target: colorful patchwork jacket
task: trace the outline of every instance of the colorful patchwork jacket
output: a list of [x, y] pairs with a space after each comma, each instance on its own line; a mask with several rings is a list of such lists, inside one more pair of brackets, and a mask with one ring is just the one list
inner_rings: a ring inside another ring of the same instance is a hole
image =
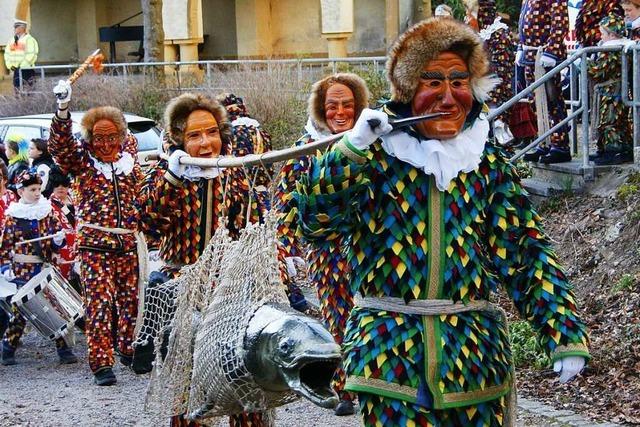
[[[418, 299], [441, 299], [465, 303], [484, 300], [499, 286], [505, 287], [518, 310], [538, 331], [540, 344], [555, 360], [568, 355], [588, 356], [586, 326], [579, 320], [572, 290], [541, 227], [541, 220], [534, 210], [513, 169], [493, 143], [488, 140], [477, 168], [452, 180], [446, 191], [439, 191], [431, 176], [386, 153], [378, 140], [365, 152], [355, 149], [344, 139], [323, 156], [312, 161], [308, 174], [298, 185], [294, 198], [301, 232], [312, 241], [336, 239], [340, 235], [353, 236], [348, 251], [353, 291], [367, 297], [397, 297], [408, 301]], [[372, 393], [416, 403], [426, 408], [450, 408], [470, 405], [500, 397], [511, 389], [513, 378], [507, 327], [495, 311], [487, 310], [435, 316], [412, 315], [355, 306], [349, 319], [344, 343], [347, 390]], [[400, 107], [389, 103], [384, 110], [392, 117]]]
[[[22, 241], [55, 234], [63, 229], [62, 225], [57, 219], [53, 212], [49, 201], [41, 197], [40, 201], [35, 205], [26, 206], [14, 201], [5, 212], [6, 218], [2, 235], [2, 242], [0, 246], [0, 265], [11, 265], [13, 273], [18, 280], [26, 282], [41, 271], [44, 262], [52, 263], [54, 255], [64, 244], [56, 245], [52, 239], [18, 245]], [[41, 262], [21, 262], [17, 257], [25, 255], [41, 258]]]
[[136, 158], [137, 142], [133, 136], [129, 135], [124, 145], [122, 156], [116, 163], [103, 163], [92, 157], [89, 152], [85, 141], [75, 139], [71, 132], [72, 123], [70, 119], [61, 119], [54, 115], [51, 127], [48, 147], [54, 159], [64, 173], [73, 175], [72, 189], [76, 206], [76, 216], [78, 223], [78, 249], [99, 251], [126, 252], [136, 249], [135, 235], [131, 234], [118, 235], [86, 227], [82, 228], [84, 223], [109, 228], [121, 228], [137, 232], [140, 215], [140, 192], [143, 175]]
[[[559, 62], [566, 58], [566, 47], [563, 40], [569, 32], [568, 9], [566, 1], [546, 0], [525, 0], [522, 5], [519, 23], [519, 37], [520, 45], [517, 49], [522, 49], [523, 45], [531, 47], [543, 47], [544, 55], [554, 59]], [[536, 54], [535, 50], [527, 50], [523, 62], [527, 64], [534, 64]]]
[[620, 4], [619, 0], [583, 0], [580, 10], [576, 18], [575, 25], [575, 32], [577, 41], [584, 47], [596, 46], [601, 38], [599, 28], [599, 24], [602, 18], [611, 14], [620, 16], [624, 16], [624, 12]]

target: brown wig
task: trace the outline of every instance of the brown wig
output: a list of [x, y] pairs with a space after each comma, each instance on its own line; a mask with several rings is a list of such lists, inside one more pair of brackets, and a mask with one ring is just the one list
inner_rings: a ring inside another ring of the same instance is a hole
[[89, 110], [85, 113], [81, 121], [81, 133], [84, 140], [89, 142], [92, 141], [93, 131], [94, 125], [99, 121], [104, 119], [113, 122], [118, 132], [123, 138], [126, 136], [127, 124], [123, 114], [119, 109], [109, 106], [103, 106], [101, 107], [96, 107]]

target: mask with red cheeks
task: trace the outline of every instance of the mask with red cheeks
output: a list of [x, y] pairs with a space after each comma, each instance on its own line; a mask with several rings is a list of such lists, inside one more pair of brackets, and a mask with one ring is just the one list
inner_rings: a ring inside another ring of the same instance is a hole
[[105, 119], [100, 119], [94, 125], [92, 131], [92, 137], [91, 150], [93, 155], [99, 160], [103, 162], [109, 163], [117, 161], [119, 159], [122, 149], [124, 136], [119, 132], [116, 126], [111, 120]]
[[423, 121], [416, 125], [418, 132], [425, 138], [442, 140], [453, 138], [459, 134], [473, 105], [473, 97], [468, 66], [465, 61], [459, 54], [451, 52], [443, 52], [439, 56], [425, 64], [422, 70], [419, 83], [411, 103], [413, 115], [421, 115], [431, 113], [447, 113], [447, 115], [439, 118]]
[[212, 113], [206, 110], [195, 110], [188, 116], [184, 134], [184, 143], [185, 151], [192, 157], [211, 158], [220, 156], [222, 148], [222, 141], [218, 123]]
[[335, 134], [352, 129], [355, 121], [355, 98], [352, 90], [345, 85], [338, 83], [334, 83], [326, 91], [324, 104], [325, 118], [327, 125], [332, 133]]

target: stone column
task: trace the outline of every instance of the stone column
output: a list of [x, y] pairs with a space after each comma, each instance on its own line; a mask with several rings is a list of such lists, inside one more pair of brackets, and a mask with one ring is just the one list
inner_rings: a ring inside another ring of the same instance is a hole
[[353, 33], [354, 27], [353, 0], [321, 0], [321, 24], [322, 36], [328, 40], [328, 58], [336, 58], [347, 57], [347, 42]]
[[385, 0], [385, 36], [387, 48], [391, 45], [397, 37], [399, 33], [399, 0]]
[[273, 55], [273, 34], [271, 22], [271, 7], [270, 0], [236, 0], [236, 9], [237, 47], [237, 54], [239, 58], [250, 58], [255, 57], [268, 58]]

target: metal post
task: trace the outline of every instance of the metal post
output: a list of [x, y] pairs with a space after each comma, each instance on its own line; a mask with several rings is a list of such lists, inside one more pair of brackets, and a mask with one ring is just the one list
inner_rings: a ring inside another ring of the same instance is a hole
[[580, 80], [580, 95], [582, 111], [582, 159], [585, 181], [592, 181], [594, 178], [594, 174], [593, 167], [589, 167], [589, 100], [588, 77], [588, 70], [586, 66], [587, 62], [587, 55], [584, 51], [581, 56], [581, 64], [584, 64], [581, 69]]
[[44, 81], [45, 76], [45, 72], [44, 68], [41, 68], [40, 71], [41, 81]]
[[[579, 69], [574, 62], [570, 67], [570, 111], [572, 114], [575, 110], [576, 102], [580, 100], [577, 97], [577, 89], [576, 85], [577, 73], [576, 71]], [[573, 153], [576, 153], [578, 149], [577, 132], [577, 125], [576, 121], [572, 121], [571, 126], [571, 131], [569, 135], [572, 149]]]
[[22, 68], [18, 68], [19, 85], [19, 89], [21, 93], [23, 90], [23, 81], [22, 72]]

